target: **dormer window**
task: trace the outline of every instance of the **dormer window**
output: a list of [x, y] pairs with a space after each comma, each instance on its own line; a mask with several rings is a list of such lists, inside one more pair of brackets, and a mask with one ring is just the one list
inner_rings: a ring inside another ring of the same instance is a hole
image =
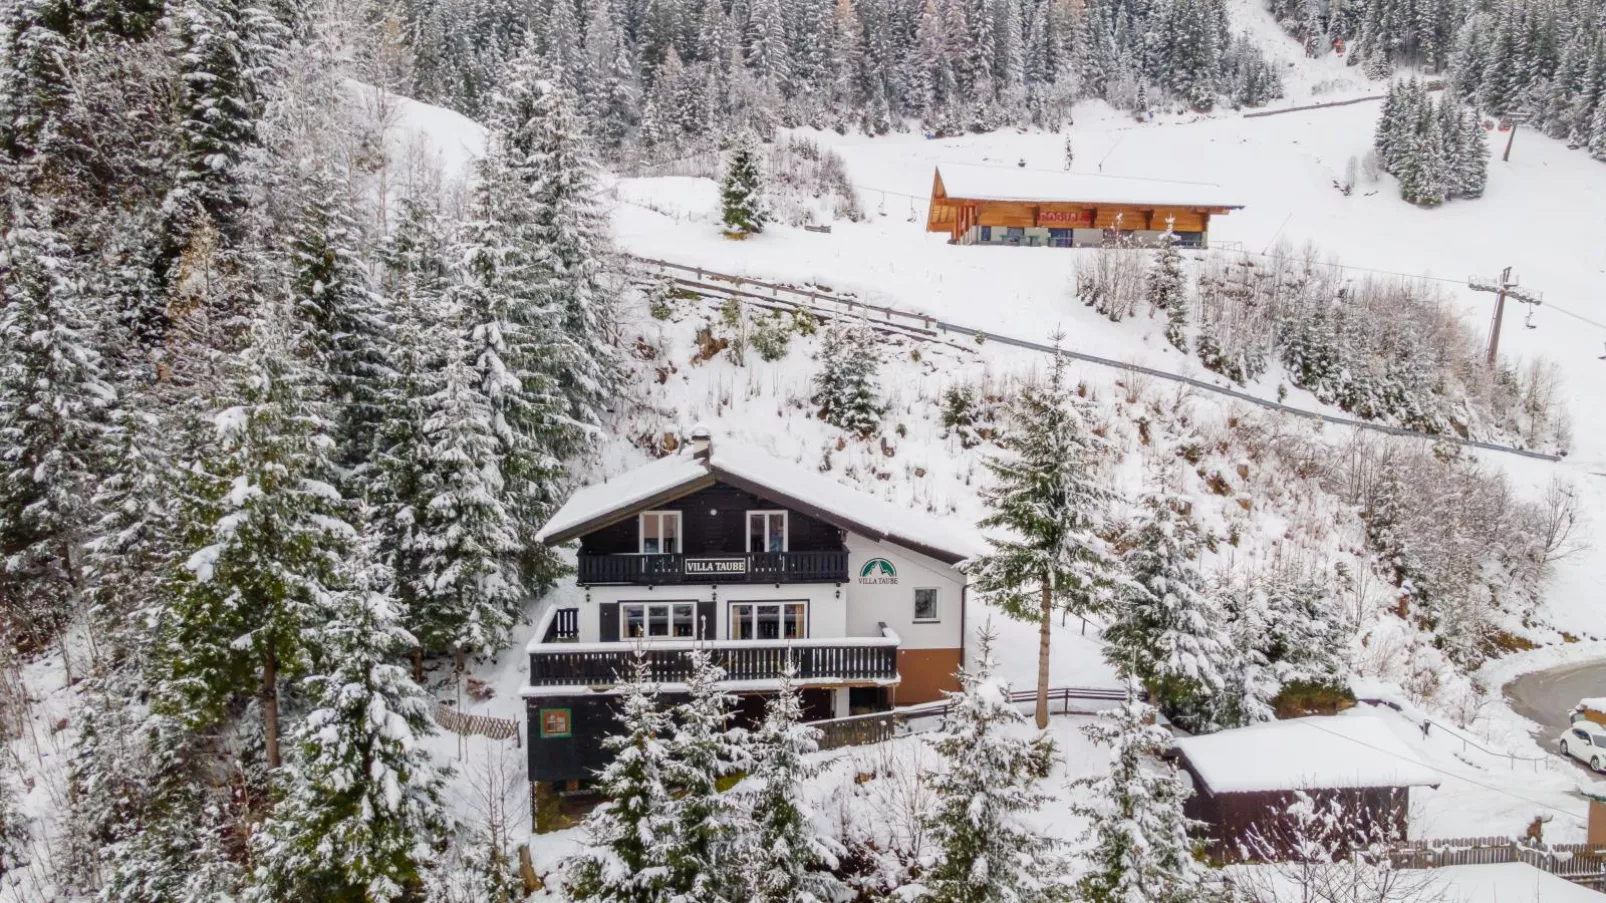
[[784, 552], [788, 550], [788, 521], [787, 512], [783, 510], [773, 511], [748, 511], [748, 532], [747, 549], [748, 553]]
[[683, 551], [681, 513], [677, 511], [653, 511], [642, 513], [639, 518], [640, 553], [645, 554], [679, 554]]

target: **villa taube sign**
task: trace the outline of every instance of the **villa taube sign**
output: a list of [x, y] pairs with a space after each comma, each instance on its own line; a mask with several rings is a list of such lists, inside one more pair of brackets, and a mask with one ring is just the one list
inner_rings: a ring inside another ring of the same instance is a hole
[[685, 575], [745, 575], [747, 571], [747, 558], [688, 558], [684, 560], [683, 571]]

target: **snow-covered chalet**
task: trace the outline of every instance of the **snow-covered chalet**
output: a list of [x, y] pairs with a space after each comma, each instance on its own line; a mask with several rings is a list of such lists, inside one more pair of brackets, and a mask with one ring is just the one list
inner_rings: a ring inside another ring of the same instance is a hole
[[965, 578], [955, 565], [981, 552], [974, 540], [950, 531], [937, 519], [860, 492], [746, 444], [720, 438], [699, 427], [684, 450], [575, 493], [543, 527], [538, 539], [550, 546], [578, 539], [578, 603], [550, 607], [542, 616], [528, 650], [529, 777], [538, 786], [575, 788], [606, 762], [601, 740], [616, 727], [613, 700], [639, 643], [649, 652], [653, 680], [666, 697], [683, 691], [695, 642], [710, 649], [748, 718], [760, 714], [764, 695], [775, 690], [786, 662], [792, 661], [809, 720], [838, 717], [942, 698], [943, 690], [955, 690], [963, 654]]

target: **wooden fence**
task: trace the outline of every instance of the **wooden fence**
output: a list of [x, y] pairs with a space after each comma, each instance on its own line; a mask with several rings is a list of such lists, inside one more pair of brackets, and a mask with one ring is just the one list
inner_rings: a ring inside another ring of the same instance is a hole
[[1570, 881], [1600, 890], [1606, 889], [1606, 848], [1583, 843], [1555, 844], [1545, 847], [1531, 846], [1506, 836], [1430, 840], [1410, 842], [1394, 852], [1390, 859], [1395, 868], [1424, 869], [1452, 866], [1522, 862]]
[[464, 713], [443, 703], [435, 702], [432, 711], [432, 716], [436, 723], [444, 729], [462, 735], [478, 735], [501, 741], [509, 739], [521, 740], [520, 722], [516, 720]]
[[[821, 730], [820, 750], [830, 750], [853, 746], [868, 745], [937, 728], [948, 713], [949, 703], [945, 701], [901, 708], [890, 711], [812, 722], [811, 726]], [[1088, 714], [1080, 710], [1073, 712], [1072, 701], [1120, 702], [1127, 698], [1124, 690], [1110, 688], [1054, 687], [1048, 691], [1051, 714]], [[1011, 701], [1017, 704], [1035, 703], [1036, 690], [1022, 690], [1011, 693]]]

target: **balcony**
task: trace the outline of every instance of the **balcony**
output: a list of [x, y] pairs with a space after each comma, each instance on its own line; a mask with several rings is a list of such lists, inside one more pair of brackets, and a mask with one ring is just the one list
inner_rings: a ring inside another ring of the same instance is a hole
[[[726, 682], [778, 681], [789, 662], [794, 670], [794, 679], [803, 683], [865, 682], [890, 683], [897, 681], [897, 651], [900, 639], [895, 632], [882, 627], [882, 636], [869, 638], [710, 641], [702, 644], [725, 673]], [[529, 647], [530, 669], [528, 688], [573, 687], [603, 687], [618, 683], [630, 673], [635, 657], [635, 643], [578, 643], [537, 643]], [[659, 640], [642, 643], [651, 681], [661, 684], [685, 683], [692, 675], [691, 655], [697, 643], [681, 640]]]
[[578, 582], [582, 585], [615, 584], [650, 585], [768, 583], [841, 583], [847, 581], [848, 553], [844, 550], [695, 555], [675, 554], [581, 554], [578, 559]]

